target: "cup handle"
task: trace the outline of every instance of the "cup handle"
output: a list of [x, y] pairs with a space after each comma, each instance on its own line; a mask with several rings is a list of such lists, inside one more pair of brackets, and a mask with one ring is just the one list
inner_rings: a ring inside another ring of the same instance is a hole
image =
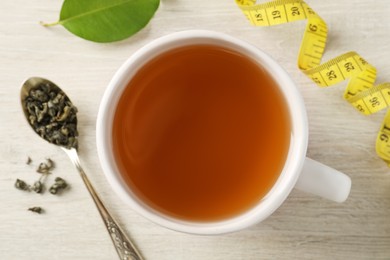
[[347, 175], [316, 161], [306, 157], [302, 171], [298, 180], [295, 186], [299, 190], [319, 196], [330, 200], [335, 201], [340, 203], [345, 201], [350, 193], [351, 185], [351, 179]]

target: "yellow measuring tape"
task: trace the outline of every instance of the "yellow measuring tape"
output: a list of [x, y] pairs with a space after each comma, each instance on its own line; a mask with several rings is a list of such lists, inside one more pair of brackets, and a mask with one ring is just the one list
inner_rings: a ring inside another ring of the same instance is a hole
[[[324, 87], [330, 86], [350, 78], [344, 93], [344, 98], [361, 113], [365, 115], [370, 115], [390, 106], [390, 83], [385, 83], [378, 85], [374, 85], [376, 78], [376, 68], [371, 65], [355, 52], [349, 52], [321, 64], [321, 60], [325, 49], [327, 37], [327, 26], [323, 19], [317, 14], [302, 0], [279, 0], [261, 4], [256, 4], [256, 0], [236, 0], [237, 4], [243, 12], [252, 25], [259, 26], [270, 26], [308, 19], [298, 57], [298, 65], [300, 70], [315, 82], [318, 86]], [[390, 167], [390, 112], [388, 112], [385, 117], [377, 137], [376, 144], [376, 152]]]

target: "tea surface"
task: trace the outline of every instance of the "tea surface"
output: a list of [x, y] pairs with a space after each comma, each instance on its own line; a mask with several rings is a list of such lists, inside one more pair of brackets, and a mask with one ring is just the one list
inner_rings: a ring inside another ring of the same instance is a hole
[[224, 219], [241, 213], [250, 208], [265, 196], [279, 176], [288, 152], [291, 132], [288, 110], [283, 97], [271, 76], [252, 60], [233, 51], [212, 45], [193, 45], [172, 50], [155, 58], [140, 69], [127, 86], [117, 106], [113, 123], [113, 147], [117, 165], [125, 181], [141, 200], [160, 212], [180, 219], [196, 221], [211, 221]]

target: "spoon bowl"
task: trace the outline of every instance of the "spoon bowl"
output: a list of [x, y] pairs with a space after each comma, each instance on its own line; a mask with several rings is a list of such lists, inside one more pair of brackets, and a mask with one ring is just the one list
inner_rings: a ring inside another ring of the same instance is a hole
[[65, 147], [69, 149], [74, 147], [77, 151], [78, 145], [77, 138], [78, 134], [77, 129], [77, 109], [72, 103], [68, 96], [56, 84], [46, 79], [37, 77], [33, 77], [25, 81], [21, 89], [21, 93], [20, 94], [22, 107], [25, 117], [33, 130], [45, 140], [51, 143]]

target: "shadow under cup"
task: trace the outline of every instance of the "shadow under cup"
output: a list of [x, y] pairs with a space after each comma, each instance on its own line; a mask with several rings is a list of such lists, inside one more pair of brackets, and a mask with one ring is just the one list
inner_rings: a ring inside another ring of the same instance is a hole
[[143, 47], [127, 60], [114, 76], [102, 99], [97, 122], [97, 141], [99, 157], [106, 177], [118, 195], [136, 211], [154, 222], [171, 229], [196, 234], [218, 234], [239, 230], [263, 220], [278, 208], [293, 188], [298, 177], [306, 154], [307, 138], [307, 125], [304, 104], [294, 84], [286, 73], [275, 61], [252, 45], [226, 35], [207, 31], [185, 31], [160, 38]]

